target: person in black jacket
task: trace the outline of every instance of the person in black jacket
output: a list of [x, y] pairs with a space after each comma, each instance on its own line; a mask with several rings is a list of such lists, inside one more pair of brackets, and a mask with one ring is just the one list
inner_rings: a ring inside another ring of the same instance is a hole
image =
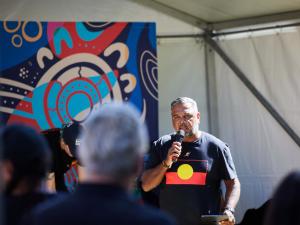
[[4, 182], [4, 190], [2, 190], [4, 197], [3, 205], [4, 211], [4, 220], [6, 225], [17, 225], [22, 218], [37, 204], [44, 201], [53, 196], [42, 189], [46, 186], [43, 182], [50, 163], [50, 151], [46, 141], [40, 134], [33, 129], [22, 125], [9, 125], [1, 128], [0, 133], [0, 137], [2, 150], [1, 169], [1, 176]]
[[174, 220], [157, 209], [144, 205], [139, 204], [129, 195], [134, 180], [142, 167], [143, 157], [147, 149], [148, 137], [144, 124], [141, 122], [140, 115], [132, 105], [128, 104], [116, 103], [112, 102], [101, 106], [98, 110], [94, 111], [84, 124], [85, 129], [82, 131], [81, 142], [79, 149], [79, 159], [82, 164], [80, 173], [81, 177], [80, 183], [74, 193], [61, 199], [41, 205], [32, 213], [30, 222], [27, 224], [36, 225], [63, 225], [67, 224], [78, 225], [94, 225], [98, 224], [109, 225], [174, 225]]

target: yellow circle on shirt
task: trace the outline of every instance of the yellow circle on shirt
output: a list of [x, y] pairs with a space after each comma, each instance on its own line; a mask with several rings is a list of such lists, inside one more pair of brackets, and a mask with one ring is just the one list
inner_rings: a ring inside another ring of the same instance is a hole
[[183, 180], [187, 180], [191, 178], [193, 174], [193, 168], [188, 164], [183, 164], [179, 166], [177, 172], [177, 173], [180, 179], [181, 178]]

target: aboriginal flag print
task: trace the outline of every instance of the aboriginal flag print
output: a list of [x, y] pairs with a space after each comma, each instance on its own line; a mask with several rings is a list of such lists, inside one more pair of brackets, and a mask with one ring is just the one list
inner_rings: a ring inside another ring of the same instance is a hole
[[198, 185], [202, 186], [206, 185], [206, 179], [208, 167], [208, 161], [206, 160], [178, 160], [177, 162], [173, 164], [172, 168], [171, 168], [167, 171], [165, 175], [166, 179], [166, 185]]

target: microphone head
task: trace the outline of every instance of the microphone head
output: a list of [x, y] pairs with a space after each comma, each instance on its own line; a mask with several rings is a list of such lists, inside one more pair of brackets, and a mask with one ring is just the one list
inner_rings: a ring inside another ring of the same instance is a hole
[[180, 144], [183, 140], [185, 136], [185, 131], [181, 129], [177, 131], [175, 137], [175, 141], [180, 142]]
[[[183, 140], [185, 136], [185, 131], [181, 129], [177, 131], [174, 137], [174, 141], [182, 143]], [[177, 159], [179, 158], [175, 157], [172, 159], [173, 163], [177, 161]]]

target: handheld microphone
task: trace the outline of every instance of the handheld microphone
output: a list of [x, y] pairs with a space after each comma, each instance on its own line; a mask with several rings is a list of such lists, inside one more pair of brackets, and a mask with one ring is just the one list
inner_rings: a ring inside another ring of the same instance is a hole
[[[181, 129], [177, 131], [174, 137], [174, 141], [182, 143], [183, 140], [185, 136], [185, 131]], [[176, 162], [178, 158], [177, 157], [173, 157], [172, 161], [175, 162]]]

